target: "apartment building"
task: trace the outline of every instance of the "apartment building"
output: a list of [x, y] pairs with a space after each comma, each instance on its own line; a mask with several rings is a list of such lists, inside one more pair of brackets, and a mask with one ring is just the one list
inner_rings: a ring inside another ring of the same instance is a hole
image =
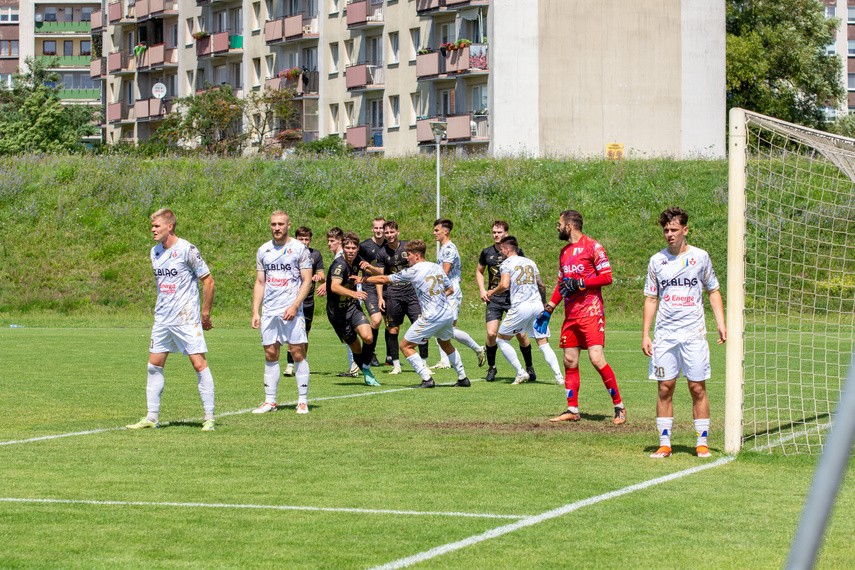
[[[213, 85], [228, 84], [240, 95], [265, 89], [295, 88], [296, 125], [280, 125], [287, 140], [312, 140], [332, 134], [342, 136], [359, 151], [401, 155], [435, 147], [429, 122], [440, 120], [448, 124], [444, 145], [456, 150], [506, 154], [603, 156], [610, 145], [622, 146], [626, 154], [685, 156], [724, 156], [725, 146], [725, 40], [723, 3], [672, 0], [342, 0], [122, 0], [104, 3], [91, 16], [93, 40], [103, 45], [101, 58], [91, 61], [90, 78], [103, 80], [104, 132], [106, 142], [147, 140], [171, 110], [171, 101]], [[157, 83], [165, 86], [165, 97], [156, 99], [152, 90]]]
[[0, 81], [5, 86], [11, 86], [12, 76], [16, 72], [20, 59], [20, 17], [18, 0], [0, 0]]

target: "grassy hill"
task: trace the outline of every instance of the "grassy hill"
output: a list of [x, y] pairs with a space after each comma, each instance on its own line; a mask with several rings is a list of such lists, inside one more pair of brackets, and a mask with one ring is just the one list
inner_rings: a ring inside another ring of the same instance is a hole
[[[423, 238], [432, 246], [432, 224], [435, 217], [435, 162], [429, 155], [395, 159], [371, 157], [273, 161], [257, 159], [181, 158], [143, 159], [125, 156], [25, 156], [0, 158], [0, 216], [5, 230], [0, 238], [0, 324], [46, 318], [150, 319], [155, 294], [148, 255], [151, 244], [148, 215], [160, 207], [172, 208], [178, 216], [177, 233], [199, 247], [217, 282], [214, 317], [243, 321], [249, 318], [256, 248], [269, 238], [268, 214], [280, 208], [290, 212], [293, 226], [308, 225], [315, 233], [314, 245], [327, 255], [324, 232], [335, 224], [369, 238], [371, 219], [379, 214], [399, 222], [403, 239]], [[493, 219], [506, 219], [527, 255], [533, 258], [552, 284], [559, 245], [555, 228], [559, 211], [575, 208], [585, 215], [585, 232], [604, 244], [612, 262], [616, 282], [604, 291], [610, 316], [638, 321], [641, 303], [641, 291], [648, 257], [664, 245], [656, 217], [667, 206], [678, 205], [690, 212], [690, 243], [709, 250], [722, 283], [725, 277], [726, 241], [726, 162], [718, 161], [629, 160], [621, 162], [511, 158], [464, 158], [449, 156], [442, 159], [442, 215], [456, 222], [452, 236], [463, 258], [465, 318], [483, 318], [474, 277], [479, 250], [491, 244], [490, 230]]]

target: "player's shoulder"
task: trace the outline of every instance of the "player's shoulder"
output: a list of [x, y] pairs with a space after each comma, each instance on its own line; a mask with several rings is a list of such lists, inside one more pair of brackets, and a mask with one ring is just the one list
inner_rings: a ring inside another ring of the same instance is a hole
[[692, 245], [688, 245], [688, 248], [686, 253], [696, 257], [710, 259], [709, 253], [705, 250], [701, 248]]
[[274, 240], [268, 240], [268, 241], [262, 244], [258, 249], [258, 254], [261, 255], [270, 251], [274, 248], [273, 241]]

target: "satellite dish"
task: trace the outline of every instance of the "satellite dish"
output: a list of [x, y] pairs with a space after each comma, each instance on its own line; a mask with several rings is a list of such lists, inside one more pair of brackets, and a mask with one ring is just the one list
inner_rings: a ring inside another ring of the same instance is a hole
[[37, 13], [36, 15], [35, 13], [35, 21], [39, 23], [41, 23], [43, 20], [43, 16], [41, 13]]

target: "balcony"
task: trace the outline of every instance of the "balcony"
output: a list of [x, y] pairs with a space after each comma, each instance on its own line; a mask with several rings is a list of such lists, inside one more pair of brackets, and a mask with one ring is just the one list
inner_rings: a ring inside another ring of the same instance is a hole
[[98, 78], [106, 76], [107, 66], [107, 58], [103, 57], [90, 61], [90, 78]]
[[61, 100], [99, 100], [101, 96], [101, 91], [99, 88], [79, 89], [69, 89], [61, 88], [59, 91], [59, 96]]
[[92, 11], [90, 25], [91, 23], [91, 31], [94, 32], [102, 31], [105, 26], [104, 19], [104, 14], [102, 10], [98, 10], [93, 12]]
[[416, 125], [417, 143], [435, 143], [435, 138], [430, 125], [431, 122], [439, 121], [440, 117], [429, 117], [431, 118], [417, 119]]
[[150, 13], [151, 17], [156, 17], [161, 15], [176, 14], [178, 13], [178, 6], [176, 0], [150, 0]]
[[372, 0], [360, 0], [355, 2], [350, 2], [347, 6], [347, 23], [348, 29], [356, 29], [380, 26], [384, 26], [384, 5], [382, 1]]
[[114, 52], [107, 55], [107, 68], [108, 72], [113, 74], [134, 73], [136, 69], [135, 63], [135, 59], [131, 53], [130, 55], [126, 52]]
[[432, 77], [445, 73], [445, 59], [440, 52], [434, 52], [426, 54], [418, 54], [416, 60], [416, 73], [417, 79]]
[[134, 105], [134, 113], [136, 121], [143, 121], [149, 119], [149, 99], [145, 99], [141, 100], [137, 100]]
[[295, 97], [299, 97], [309, 95], [317, 95], [319, 92], [319, 71], [308, 71], [301, 74], [295, 78], [276, 77], [265, 81], [265, 87], [276, 90], [285, 89], [292, 89], [295, 93]]
[[284, 19], [277, 19], [266, 22], [264, 28], [264, 34], [265, 40], [268, 45], [284, 41]]
[[368, 144], [369, 132], [368, 126], [364, 125], [362, 126], [348, 127], [346, 131], [346, 142], [357, 149], [362, 149], [367, 148]]
[[123, 21], [135, 22], [134, 13], [134, 6], [132, 5], [125, 6], [126, 0], [121, 0], [123, 1], [113, 3], [108, 5], [108, 20], [111, 25], [117, 24]]
[[242, 52], [243, 46], [243, 35], [232, 35], [228, 29], [196, 40], [196, 50], [197, 58], [202, 57], [227, 55], [229, 53]]
[[177, 50], [174, 48], [167, 48], [165, 44], [156, 44], [151, 46], [146, 50], [147, 58], [146, 66], [151, 70], [159, 69], [164, 67], [177, 66]]
[[416, 74], [418, 80], [426, 80], [443, 77], [451, 74], [475, 72], [486, 72], [488, 68], [488, 50], [486, 44], [474, 44], [458, 49], [442, 51], [417, 55], [416, 64]]
[[416, 0], [416, 7], [417, 13], [422, 14], [443, 11], [441, 12], [455, 11], [472, 6], [489, 6], [489, 0]]
[[172, 101], [170, 100], [153, 98], [148, 100], [149, 102], [149, 108], [148, 115], [151, 120], [158, 120], [163, 118], [171, 112], [172, 108]]
[[346, 68], [346, 88], [349, 90], [364, 90], [383, 89], [385, 86], [385, 69], [382, 65], [368, 64], [358, 64]]
[[117, 123], [129, 120], [129, 106], [124, 102], [120, 102], [107, 105], [107, 123]]
[[195, 40], [196, 42], [196, 54], [197, 58], [205, 57], [211, 54], [212, 43], [212, 39], [210, 35], [202, 37]]
[[37, 60], [40, 60], [46, 63], [53, 59], [53, 60], [57, 60], [56, 64], [51, 66], [51, 69], [56, 69], [61, 67], [70, 68], [89, 68], [91, 61], [91, 55], [63, 56], [58, 56], [44, 55], [42, 56], [37, 56]]
[[93, 28], [90, 21], [55, 22], [42, 21], [44, 22], [35, 22], [35, 26], [34, 30], [36, 35], [43, 34], [65, 33], [82, 34], [89, 34]]
[[446, 137], [449, 142], [464, 142], [468, 141], [479, 142], [485, 142], [489, 140], [489, 121], [487, 115], [476, 115], [472, 113], [446, 117], [448, 125]]

